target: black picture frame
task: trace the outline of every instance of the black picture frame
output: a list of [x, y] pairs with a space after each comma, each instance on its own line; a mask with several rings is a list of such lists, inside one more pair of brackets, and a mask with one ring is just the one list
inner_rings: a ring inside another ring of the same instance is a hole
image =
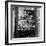
[[[11, 45], [22, 44], [28, 44], [39, 43], [45, 43], [45, 3], [43, 2], [34, 2], [22, 1], [5, 1], [5, 44], [7, 45]], [[24, 3], [32, 3], [39, 4], [43, 4], [44, 6], [44, 41], [36, 42], [30, 42], [18, 43], [9, 43], [9, 39], [8, 32], [8, 3], [10, 2], [14, 2], [17, 3], [15, 2]]]

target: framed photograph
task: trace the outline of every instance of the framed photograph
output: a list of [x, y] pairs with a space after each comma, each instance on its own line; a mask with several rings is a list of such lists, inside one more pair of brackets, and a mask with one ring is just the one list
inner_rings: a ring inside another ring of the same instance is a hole
[[45, 3], [43, 2], [28, 2], [22, 1], [24, 2], [20, 1], [6, 1], [5, 4], [5, 44], [9, 44], [7, 45], [12, 44], [20, 44], [33, 43], [41, 43], [45, 42]]

